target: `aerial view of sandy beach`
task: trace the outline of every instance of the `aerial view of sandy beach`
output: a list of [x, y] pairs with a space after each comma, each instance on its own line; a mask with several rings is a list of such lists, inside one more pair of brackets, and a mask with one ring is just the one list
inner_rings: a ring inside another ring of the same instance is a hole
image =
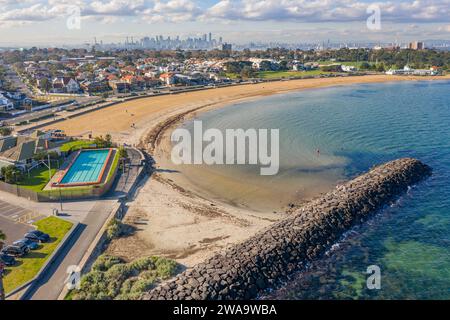
[[[181, 169], [171, 162], [171, 131], [188, 119], [199, 115], [199, 113], [226, 107], [241, 101], [257, 101], [263, 97], [308, 89], [359, 84], [404, 81], [428, 81], [450, 79], [448, 75], [437, 79], [432, 77], [396, 77], [381, 75], [360, 77], [309, 79], [254, 84], [178, 94], [169, 96], [144, 98], [118, 104], [114, 106], [45, 127], [49, 130], [62, 129], [69, 135], [84, 138], [89, 134], [97, 136], [111, 134], [114, 140], [131, 145], [137, 145], [149, 151], [156, 163], [156, 172], [143, 187], [126, 217], [129, 222], [144, 220], [148, 221], [147, 227], [143, 227], [131, 237], [123, 238], [112, 243], [108, 252], [131, 259], [139, 257], [144, 252], [149, 255], [156, 254], [163, 254], [191, 267], [201, 262], [219, 250], [245, 239], [250, 235], [285, 217], [292, 203], [301, 203], [316, 197], [334, 186], [333, 178], [314, 181], [313, 186], [308, 188], [299, 196], [291, 196], [295, 191], [302, 188], [302, 178], [286, 182], [291, 185], [289, 194], [285, 188], [274, 191], [271, 187], [260, 188], [239, 198], [254, 205], [233, 203], [233, 199], [256, 187], [240, 179], [209, 172], [204, 167], [198, 168], [186, 166]], [[211, 194], [211, 187], [216, 192]]]
[[5, 2], [0, 17], [0, 304], [5, 305], [33, 300], [70, 304], [80, 301], [108, 301], [112, 313], [119, 299], [140, 308], [152, 308], [155, 319], [197, 319], [240, 318], [287, 319], [288, 314], [314, 300], [326, 302], [395, 300], [450, 300], [449, 200], [450, 162], [450, 76], [449, 3], [445, 0], [398, 1], [308, 1], [232, 0], [90, 1], [60, 2], [35, 0], [23, 3]]

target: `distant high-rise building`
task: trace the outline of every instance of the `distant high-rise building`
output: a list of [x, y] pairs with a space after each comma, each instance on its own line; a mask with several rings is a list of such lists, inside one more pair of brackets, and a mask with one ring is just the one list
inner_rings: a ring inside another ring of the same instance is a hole
[[223, 44], [222, 45], [222, 51], [232, 51], [232, 44], [225, 43]]
[[425, 47], [424, 42], [415, 41], [410, 43], [409, 44], [409, 49], [416, 50], [423, 50]]
[[212, 42], [212, 34], [210, 31], [209, 36], [209, 42]]

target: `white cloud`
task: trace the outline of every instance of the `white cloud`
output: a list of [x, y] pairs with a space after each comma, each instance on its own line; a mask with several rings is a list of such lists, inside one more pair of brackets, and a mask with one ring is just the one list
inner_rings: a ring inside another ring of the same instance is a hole
[[202, 14], [202, 11], [197, 4], [192, 1], [188, 0], [171, 0], [167, 1], [155, 1], [154, 5], [143, 12], [142, 15], [143, 20], [150, 23], [157, 22], [178, 22], [191, 21], [195, 19]]
[[450, 21], [450, 0], [417, 0], [408, 2], [402, 1], [403, 2], [382, 1], [369, 3], [360, 1], [336, 0], [332, 1], [328, 0], [314, 0], [310, 1], [302, 0], [220, 0], [217, 4], [208, 9], [205, 14], [208, 18], [214, 18], [230, 20], [250, 20], [257, 21], [268, 20], [283, 21], [290, 20], [302, 22], [328, 22], [332, 21], [341, 22], [364, 20], [368, 17], [366, 10], [369, 4], [375, 4], [379, 6], [384, 19], [395, 22], [425, 22], [446, 21]]
[[238, 21], [289, 21], [310, 23], [323, 22], [340, 22], [365, 21], [368, 16], [366, 10], [369, 5], [375, 3], [381, 7], [382, 20], [390, 22], [416, 24], [426, 22], [435, 22], [446, 23], [450, 22], [450, 0], [418, 0], [406, 1], [380, 0], [376, 2], [342, 0], [217, 0], [216, 4], [206, 8], [201, 5], [201, 0], [96, 0], [92, 1], [84, 0], [24, 0], [19, 3], [15, 0], [0, 0], [2, 11], [0, 15], [0, 24], [25, 23], [32, 23], [57, 19], [65, 16], [68, 6], [79, 6], [83, 18], [97, 17], [99, 21], [121, 21], [116, 17], [134, 17], [151, 23], [156, 22], [180, 22], [200, 20], [205, 21], [215, 21], [219, 20], [223, 22]]

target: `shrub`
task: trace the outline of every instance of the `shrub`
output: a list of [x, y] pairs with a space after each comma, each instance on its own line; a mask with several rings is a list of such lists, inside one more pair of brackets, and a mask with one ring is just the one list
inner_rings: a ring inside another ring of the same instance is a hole
[[109, 300], [113, 299], [120, 300], [131, 300], [138, 299], [145, 292], [152, 288], [158, 282], [174, 275], [178, 269], [175, 261], [157, 257], [144, 257], [125, 264], [121, 258], [107, 255], [101, 255], [94, 264], [91, 271], [82, 278], [81, 285], [81, 289], [73, 291], [71, 298], [75, 300]]
[[108, 225], [106, 232], [107, 236], [107, 238], [110, 242], [113, 239], [120, 237], [123, 233], [124, 229], [123, 226], [124, 226], [122, 222], [121, 221], [117, 219], [112, 219]]
[[12, 129], [9, 127], [1, 127], [0, 130], [0, 135], [3, 136], [8, 136], [12, 133]]
[[171, 277], [175, 274], [177, 270], [177, 266], [178, 266], [176, 262], [172, 260], [162, 258], [158, 258], [156, 262], [156, 270], [159, 276], [163, 279], [167, 279]]
[[132, 294], [141, 294], [147, 291], [153, 287], [155, 282], [149, 279], [140, 279], [136, 281], [135, 281], [129, 291]]
[[145, 270], [151, 270], [155, 269], [155, 266], [154, 259], [150, 257], [143, 257], [145, 258], [140, 258], [130, 263], [129, 264], [130, 268], [131, 268], [136, 271], [141, 272]]
[[135, 276], [139, 274], [134, 270], [127, 264], [117, 264], [113, 266], [110, 269], [105, 272], [105, 277], [112, 280], [117, 281], [123, 281], [130, 277], [131, 276]]
[[98, 271], [103, 271], [103, 272], [108, 270], [113, 266], [117, 264], [124, 263], [123, 259], [122, 259], [118, 257], [107, 255], [102, 255], [97, 258], [97, 259], [94, 264], [93, 263], [92, 269]]

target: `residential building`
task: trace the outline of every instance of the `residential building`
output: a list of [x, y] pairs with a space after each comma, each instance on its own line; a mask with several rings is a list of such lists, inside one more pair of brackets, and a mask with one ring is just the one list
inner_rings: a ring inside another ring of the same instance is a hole
[[68, 77], [56, 77], [52, 82], [52, 91], [56, 93], [77, 93], [80, 91], [80, 87], [77, 81], [72, 78]]
[[58, 151], [58, 147], [51, 139], [51, 132], [47, 132], [35, 131], [34, 133], [28, 136], [11, 136], [0, 138], [0, 168], [13, 165], [24, 171], [35, 165], [36, 161], [33, 159], [36, 154], [44, 152]]
[[175, 84], [176, 83], [176, 79], [175, 74], [171, 73], [162, 73], [159, 78], [165, 85], [170, 86]]
[[432, 67], [429, 69], [412, 69], [407, 65], [402, 69], [391, 69], [386, 72], [387, 75], [405, 75], [426, 76], [435, 76], [440, 74], [440, 72], [437, 67]]
[[0, 94], [0, 111], [9, 111], [13, 109], [14, 109], [14, 105], [12, 101], [7, 98], [2, 94]]
[[421, 50], [425, 49], [425, 45], [424, 42], [415, 41], [410, 43], [409, 44], [409, 49], [416, 50]]
[[94, 81], [84, 80], [86, 81], [81, 82], [80, 86], [85, 92], [90, 93], [95, 93], [108, 91], [111, 89], [110, 88], [107, 81]]
[[342, 65], [341, 66], [342, 71], [347, 72], [356, 72], [357, 70], [358, 69], [354, 66], [350, 66]]

